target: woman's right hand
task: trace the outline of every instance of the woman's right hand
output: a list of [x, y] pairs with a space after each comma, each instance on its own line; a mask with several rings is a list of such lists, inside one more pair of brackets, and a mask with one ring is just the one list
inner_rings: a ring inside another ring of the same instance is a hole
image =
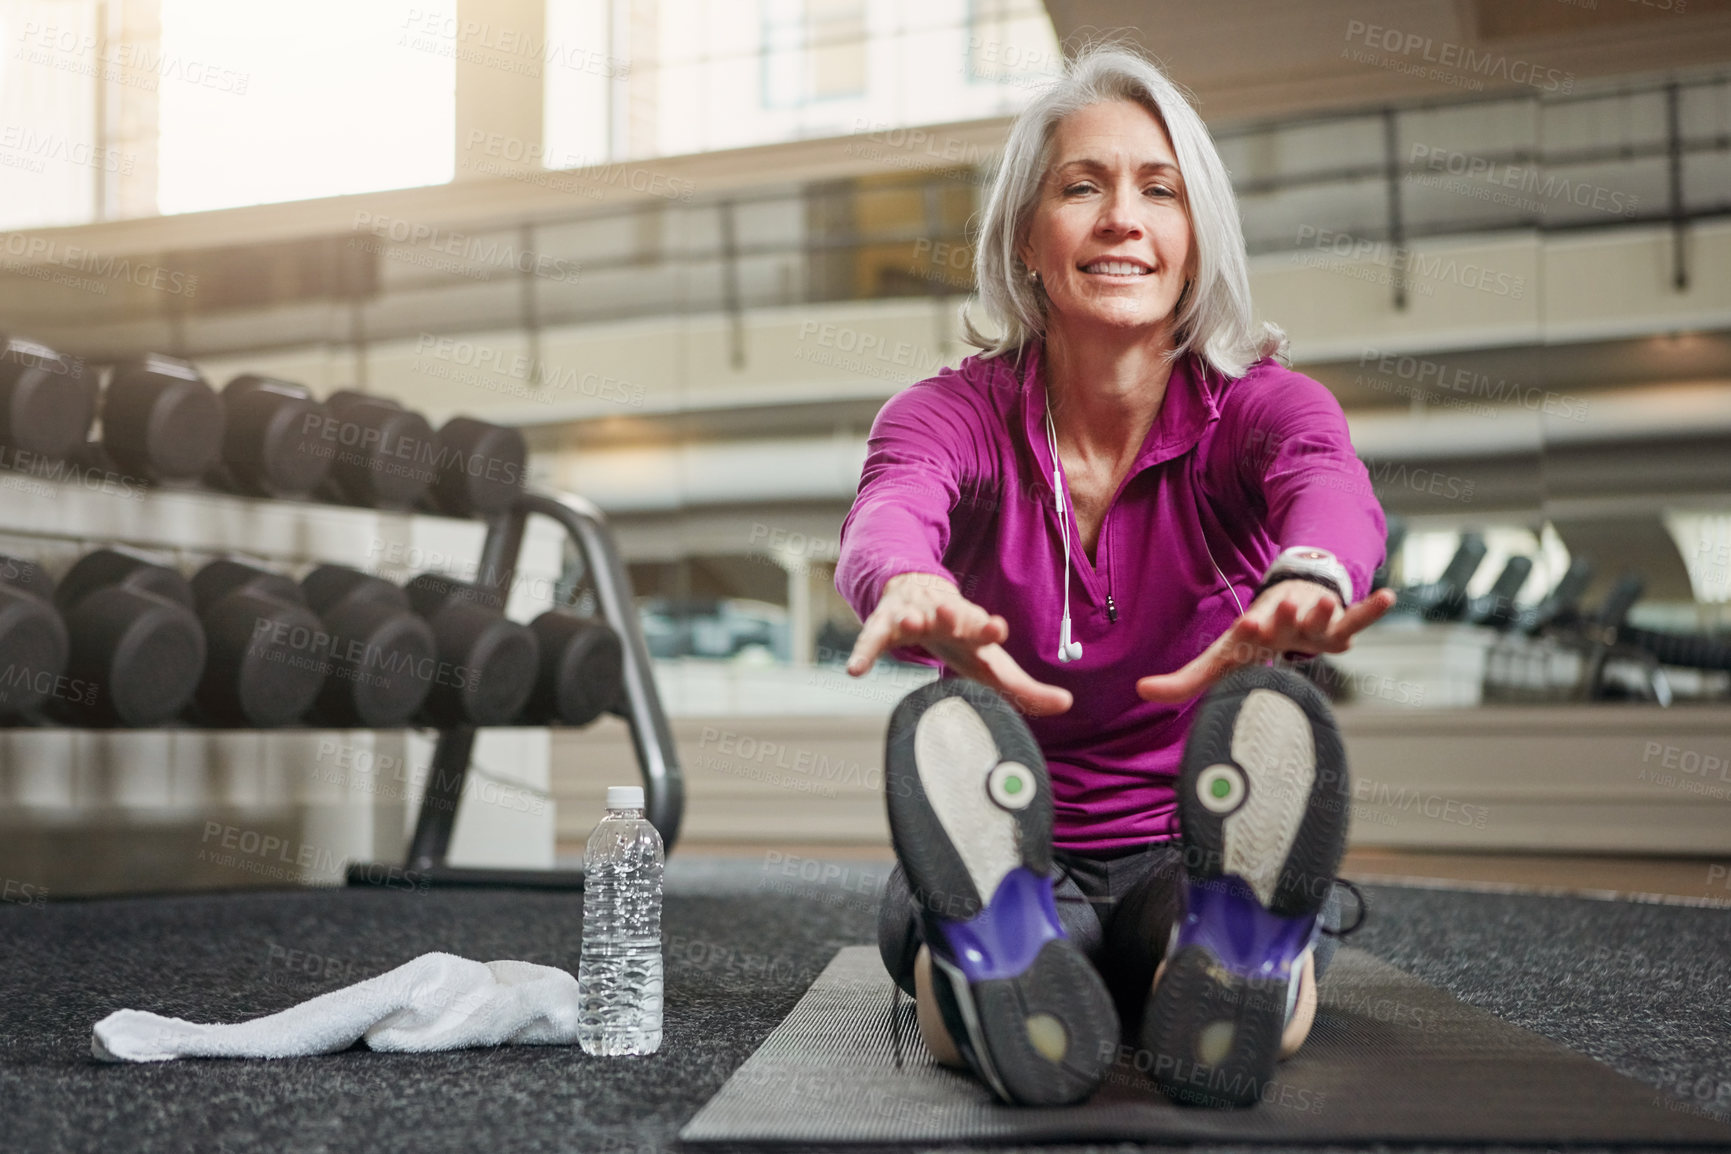
[[897, 646], [918, 645], [958, 674], [998, 690], [1015, 708], [1034, 716], [1065, 712], [1073, 703], [1070, 691], [1040, 682], [1021, 669], [1000, 643], [1008, 637], [1007, 621], [964, 599], [955, 584], [942, 576], [926, 573], [904, 573], [891, 578], [866, 622], [847, 662], [847, 672], [856, 677], [864, 675], [884, 652]]

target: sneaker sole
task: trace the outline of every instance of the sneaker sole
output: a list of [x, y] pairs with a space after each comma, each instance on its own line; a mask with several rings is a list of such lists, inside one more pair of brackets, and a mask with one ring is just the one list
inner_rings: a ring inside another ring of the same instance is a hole
[[944, 678], [908, 694], [892, 713], [886, 747], [885, 786], [892, 841], [923, 919], [933, 964], [934, 992], [950, 1034], [977, 1074], [1006, 1103], [1056, 1106], [1083, 1100], [1097, 1088], [1116, 1051], [1119, 1023], [1105, 983], [1058, 923], [1051, 879], [1052, 800], [1044, 758], [1025, 724], [995, 692], [974, 682]]
[[1313, 940], [1317, 917], [1328, 897], [1345, 844], [1349, 789], [1343, 746], [1326, 701], [1315, 687], [1288, 671], [1259, 667], [1239, 671], [1221, 682], [1204, 703], [1186, 746], [1178, 787], [1186, 879], [1185, 915], [1175, 929], [1164, 974], [1146, 1008], [1141, 1038], [1153, 1055], [1151, 1074], [1168, 1096], [1181, 1103], [1216, 1106], [1251, 1106], [1272, 1077], [1301, 960]]

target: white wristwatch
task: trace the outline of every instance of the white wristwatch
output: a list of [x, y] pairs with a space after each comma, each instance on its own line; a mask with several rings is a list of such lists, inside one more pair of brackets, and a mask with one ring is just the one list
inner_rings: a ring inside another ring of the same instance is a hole
[[1352, 580], [1344, 565], [1330, 551], [1308, 546], [1295, 546], [1284, 549], [1274, 560], [1256, 591], [1257, 596], [1279, 580], [1300, 579], [1314, 582], [1334, 590], [1343, 607], [1351, 604]]

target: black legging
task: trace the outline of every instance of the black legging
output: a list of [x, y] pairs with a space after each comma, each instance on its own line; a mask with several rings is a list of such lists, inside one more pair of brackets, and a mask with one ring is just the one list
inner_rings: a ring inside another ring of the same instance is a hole
[[[1060, 922], [1069, 938], [1078, 944], [1103, 977], [1117, 1007], [1125, 1041], [1134, 1044], [1139, 1034], [1144, 1003], [1174, 925], [1180, 916], [1183, 873], [1180, 848], [1175, 841], [1157, 841], [1110, 858], [1085, 857], [1057, 849], [1053, 850], [1056, 906]], [[914, 961], [922, 941], [915, 905], [899, 861], [888, 878], [877, 921], [880, 952], [891, 978], [910, 996], [915, 994]], [[1316, 975], [1320, 979], [1338, 944], [1333, 936], [1322, 934], [1315, 948]], [[1320, 917], [1325, 928], [1339, 929], [1341, 911], [1337, 891], [1332, 891]]]

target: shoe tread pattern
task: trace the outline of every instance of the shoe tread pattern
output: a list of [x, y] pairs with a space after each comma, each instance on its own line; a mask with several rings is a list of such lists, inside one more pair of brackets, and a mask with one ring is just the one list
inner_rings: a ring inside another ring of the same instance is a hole
[[1289, 698], [1268, 688], [1253, 688], [1245, 694], [1233, 723], [1231, 756], [1250, 782], [1242, 805], [1223, 820], [1223, 869], [1246, 880], [1265, 907], [1273, 905], [1275, 890], [1306, 812], [1315, 777], [1315, 757], [1310, 725], [1302, 709]]
[[[886, 741], [885, 768], [886, 800], [892, 843], [916, 902], [933, 914], [954, 921], [975, 917], [994, 891], [982, 891], [973, 879], [996, 872], [996, 866], [981, 867], [981, 861], [1024, 866], [1042, 875], [1051, 873], [1052, 806], [1044, 758], [1025, 725], [992, 689], [963, 679], [941, 679], [907, 694], [892, 713]], [[982, 804], [990, 806], [984, 778], [992, 763], [964, 775], [943, 764], [922, 768], [919, 755], [953, 742], [934, 730], [921, 741], [921, 724], [927, 711], [946, 702], [954, 697], [972, 707], [997, 748], [997, 759], [1017, 761], [1028, 768], [1036, 783], [1035, 799], [998, 828], [1009, 835], [992, 848], [966, 832], [960, 845], [954, 842], [936, 805], [949, 805], [947, 786], [935, 801], [927, 792], [927, 780], [949, 772], [962, 790], [976, 789]], [[994, 887], [1008, 869], [996, 873]]]
[[[1199, 712], [1187, 742], [1178, 793], [1186, 869], [1192, 879], [1207, 881], [1238, 870], [1276, 879], [1270, 892], [1257, 891], [1267, 909], [1284, 917], [1317, 914], [1326, 901], [1345, 846], [1350, 790], [1343, 746], [1328, 706], [1315, 687], [1289, 671], [1263, 667], [1239, 670], [1218, 684]], [[1241, 708], [1258, 689], [1285, 697], [1295, 711], [1259, 709], [1265, 721], [1245, 726], [1245, 750], [1267, 747], [1255, 755], [1259, 763], [1292, 737], [1282, 738], [1276, 721], [1302, 718], [1308, 726], [1313, 769], [1306, 784], [1289, 777], [1283, 789], [1278, 773], [1272, 787], [1257, 780], [1256, 767], [1239, 764], [1247, 778], [1245, 806], [1231, 817], [1249, 807], [1259, 785], [1277, 801], [1268, 833], [1260, 830], [1233, 848], [1236, 869], [1229, 868], [1225, 820], [1205, 807], [1195, 793], [1196, 777], [1211, 764], [1233, 760]]]
[[[935, 701], [918, 719], [914, 740], [915, 766], [925, 798], [966, 870], [975, 893], [988, 900], [1005, 876], [1021, 862], [1020, 839], [1015, 814], [995, 804], [985, 786], [986, 777], [1001, 759], [992, 733], [976, 708], [965, 697], [953, 696]], [[1037, 787], [1045, 793], [1044, 781]]]
[[[1215, 1107], [1241, 1107], [1255, 1104], [1272, 1078], [1285, 1019], [1286, 983], [1274, 981], [1254, 981], [1224, 970], [1205, 948], [1191, 945], [1167, 961], [1166, 968], [1149, 1001], [1141, 1038], [1155, 1057], [1149, 1073], [1167, 1096], [1179, 1104]], [[1199, 1051], [1203, 1041], [1223, 1023], [1231, 1024], [1230, 1044], [1210, 1062]]]
[[[1086, 957], [1067, 938], [1048, 941], [1028, 971], [1015, 978], [981, 981], [974, 986], [973, 993], [982, 1027], [982, 1040], [992, 1064], [1013, 1101], [1030, 1106], [1063, 1105], [1083, 1100], [1097, 1088], [1117, 1050], [1120, 1023], [1105, 984]], [[1068, 1043], [1067, 1053], [1056, 1063], [1032, 1045], [1026, 1023], [1035, 1014], [1049, 1014], [1062, 1024]]]

